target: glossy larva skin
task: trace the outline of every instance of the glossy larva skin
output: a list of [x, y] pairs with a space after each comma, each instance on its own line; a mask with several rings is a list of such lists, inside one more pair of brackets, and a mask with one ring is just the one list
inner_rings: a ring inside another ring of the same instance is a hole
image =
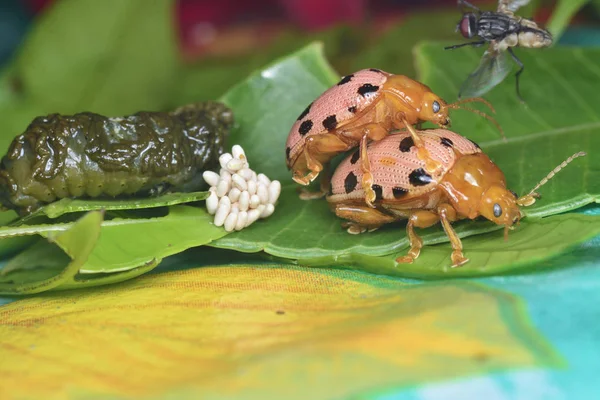
[[[436, 206], [426, 198], [428, 193], [436, 191], [439, 183], [453, 166], [458, 156], [457, 151], [461, 155], [481, 153], [480, 148], [473, 142], [453, 132], [443, 129], [432, 129], [421, 132], [421, 136], [432, 158], [440, 163], [443, 167], [435, 174], [428, 174], [424, 171], [425, 163], [416, 156], [416, 149], [409, 133], [402, 133], [391, 135], [380, 141], [372, 143], [367, 150], [375, 183], [379, 187], [375, 190], [377, 195], [376, 202], [396, 201], [422, 197], [422, 204], [414, 206], [429, 208]], [[363, 175], [358, 158], [357, 151], [340, 163], [332, 177], [331, 184], [331, 192], [327, 198], [330, 203], [335, 203], [351, 201], [361, 201], [364, 197], [364, 191], [359, 183]]]
[[[286, 166], [293, 171], [295, 180], [299, 183], [308, 184], [297, 179], [302, 177], [310, 171], [315, 172], [306, 162], [306, 151], [313, 159], [322, 164], [329, 162], [335, 155], [358, 146], [362, 137], [367, 135], [370, 140], [374, 140], [373, 135], [381, 137], [381, 132], [376, 133], [363, 129], [370, 125], [371, 131], [375, 127], [386, 134], [391, 130], [404, 128], [406, 123], [412, 125], [425, 121], [429, 121], [441, 126], [449, 125], [448, 111], [446, 103], [431, 91], [429, 87], [402, 75], [396, 75], [376, 69], [366, 69], [343, 77], [337, 84], [326, 91], [314, 101], [300, 114], [290, 130], [286, 144]], [[309, 149], [308, 142], [315, 138], [324, 139], [323, 135], [329, 137]]]
[[221, 103], [208, 102], [188, 105], [171, 112], [142, 112], [119, 118], [111, 118], [89, 112], [72, 115], [62, 115], [56, 114], [35, 118], [23, 133], [14, 139], [7, 153], [0, 162], [0, 202], [3, 207], [16, 210], [24, 216], [45, 204], [64, 198], [108, 198], [132, 196], [151, 196], [168, 191], [192, 191], [204, 189], [205, 185], [201, 176], [203, 170], [216, 166], [233, 121], [232, 111]]

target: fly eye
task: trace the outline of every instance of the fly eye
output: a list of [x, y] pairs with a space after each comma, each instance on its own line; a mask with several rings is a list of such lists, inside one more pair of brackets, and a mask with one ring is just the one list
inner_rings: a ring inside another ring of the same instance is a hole
[[438, 113], [440, 110], [440, 104], [436, 101], [434, 101], [432, 105], [432, 109], [434, 113]]
[[497, 203], [493, 205], [493, 213], [496, 218], [499, 218], [502, 214], [502, 210], [501, 206]]
[[473, 13], [465, 14], [463, 18], [459, 24], [458, 29], [463, 37], [469, 39], [473, 37], [475, 32], [477, 28], [477, 18]]

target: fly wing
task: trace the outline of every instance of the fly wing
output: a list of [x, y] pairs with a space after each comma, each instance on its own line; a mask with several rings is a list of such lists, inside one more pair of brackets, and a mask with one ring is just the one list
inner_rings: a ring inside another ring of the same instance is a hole
[[528, 4], [532, 0], [499, 0], [498, 7], [498, 12], [507, 12], [505, 11], [515, 12], [520, 8]]
[[483, 56], [477, 69], [471, 73], [461, 87], [458, 97], [478, 97], [486, 93], [505, 79], [510, 71], [512, 66], [509, 62], [508, 56], [505, 51], [499, 51], [494, 49], [494, 44], [492, 43]]

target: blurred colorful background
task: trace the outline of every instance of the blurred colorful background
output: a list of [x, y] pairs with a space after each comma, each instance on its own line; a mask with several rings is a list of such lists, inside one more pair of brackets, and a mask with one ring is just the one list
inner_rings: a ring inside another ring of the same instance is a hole
[[[178, 258], [168, 258], [152, 273], [120, 284], [19, 297], [0, 297], [0, 399], [355, 399], [402, 400], [465, 399], [594, 399], [599, 397], [600, 343], [600, 236], [567, 253], [537, 265], [542, 272], [435, 282], [410, 280], [352, 271], [281, 264], [226, 250], [206, 255], [203, 248], [190, 250]], [[452, 28], [461, 17], [455, 0], [218, 0], [176, 0], [173, 21], [180, 65], [169, 58], [170, 44], [145, 43], [139, 36], [129, 42], [144, 45], [147, 53], [159, 48], [167, 53], [165, 65], [148, 65], [148, 79], [159, 81], [146, 97], [147, 81], [134, 79], [141, 67], [133, 56], [115, 51], [109, 62], [132, 61], [132, 71], [123, 65], [107, 90], [100, 74], [89, 73], [85, 41], [65, 74], [56, 59], [62, 45], [35, 33], [36, 24], [59, 0], [1, 0], [0, 5], [0, 67], [19, 69], [19, 73], [2, 75], [0, 95], [2, 144], [21, 131], [32, 116], [59, 110], [66, 113], [87, 109], [117, 116], [141, 109], [164, 109], [199, 100], [216, 99], [255, 70], [314, 41], [324, 41], [326, 56], [340, 75], [374, 66], [416, 77], [413, 48], [419, 40], [463, 40]], [[600, 1], [572, 1], [574, 16], [566, 11], [568, 26], [557, 42], [559, 46], [600, 47]], [[535, 0], [519, 13], [543, 23], [551, 23], [556, 1]], [[64, 99], [65, 93], [80, 94], [79, 88], [69, 86], [72, 74], [80, 73], [97, 95]], [[137, 22], [149, 17], [136, 7], [127, 17], [143, 34], [155, 26]], [[477, 6], [493, 10], [495, 1], [476, 1]], [[597, 205], [581, 210], [586, 215], [600, 215]], [[45, 61], [43, 69], [30, 64], [31, 59]], [[91, 52], [90, 60], [103, 60], [102, 55]], [[93, 27], [102, 34], [102, 20]], [[29, 34], [31, 41], [21, 55]], [[118, 6], [129, 0], [111, 1]]]

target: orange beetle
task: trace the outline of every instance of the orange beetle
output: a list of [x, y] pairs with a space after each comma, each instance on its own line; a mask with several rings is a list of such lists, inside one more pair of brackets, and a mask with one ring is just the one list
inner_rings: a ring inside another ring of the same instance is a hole
[[[466, 102], [480, 101], [494, 109], [485, 100], [478, 98], [471, 98], [449, 105], [426, 86], [403, 75], [395, 75], [376, 69], [365, 69], [344, 77], [337, 84], [326, 91], [303, 111], [291, 128], [286, 145], [286, 161], [288, 169], [292, 169], [294, 181], [305, 186], [314, 180], [335, 155], [360, 146], [360, 157], [363, 170], [362, 186], [365, 193], [365, 201], [371, 207], [376, 195], [371, 189], [373, 177], [369, 170], [369, 162], [365, 152], [368, 140], [382, 140], [391, 130], [405, 128], [409, 130], [418, 151], [417, 156], [425, 162], [425, 168], [432, 173], [440, 168], [440, 164], [430, 157], [426, 148], [412, 125], [428, 121], [445, 128], [450, 125], [448, 110]], [[326, 193], [329, 184], [327, 171], [324, 172], [321, 183], [321, 191], [315, 194], [305, 193], [302, 198], [319, 197]], [[475, 109], [463, 108], [482, 115], [496, 123], [492, 118]]]
[[343, 224], [351, 234], [361, 233], [401, 219], [408, 219], [406, 231], [411, 245], [408, 254], [397, 259], [398, 263], [412, 263], [419, 255], [423, 242], [414, 232], [414, 227], [425, 228], [440, 222], [449, 238], [453, 248], [451, 259], [454, 267], [462, 265], [469, 260], [463, 256], [462, 243], [450, 223], [462, 219], [476, 219], [479, 215], [497, 224], [505, 226], [505, 237], [522, 216], [520, 207], [532, 205], [538, 196], [535, 191], [556, 173], [574, 159], [586, 154], [582, 152], [573, 155], [557, 167], [528, 194], [520, 198], [507, 188], [504, 174], [475, 143], [444, 128], [421, 131], [420, 136], [432, 159], [440, 164], [441, 168], [432, 175], [425, 170], [425, 162], [418, 157], [418, 151], [410, 133], [391, 135], [380, 141], [371, 143], [367, 151], [371, 164], [371, 171], [376, 183], [370, 188], [376, 193], [375, 208], [369, 207], [364, 200], [364, 190], [358, 183], [363, 175], [362, 169], [358, 163], [358, 151], [343, 160], [334, 173], [331, 182], [331, 190], [327, 198], [331, 209], [338, 216], [348, 221]]

